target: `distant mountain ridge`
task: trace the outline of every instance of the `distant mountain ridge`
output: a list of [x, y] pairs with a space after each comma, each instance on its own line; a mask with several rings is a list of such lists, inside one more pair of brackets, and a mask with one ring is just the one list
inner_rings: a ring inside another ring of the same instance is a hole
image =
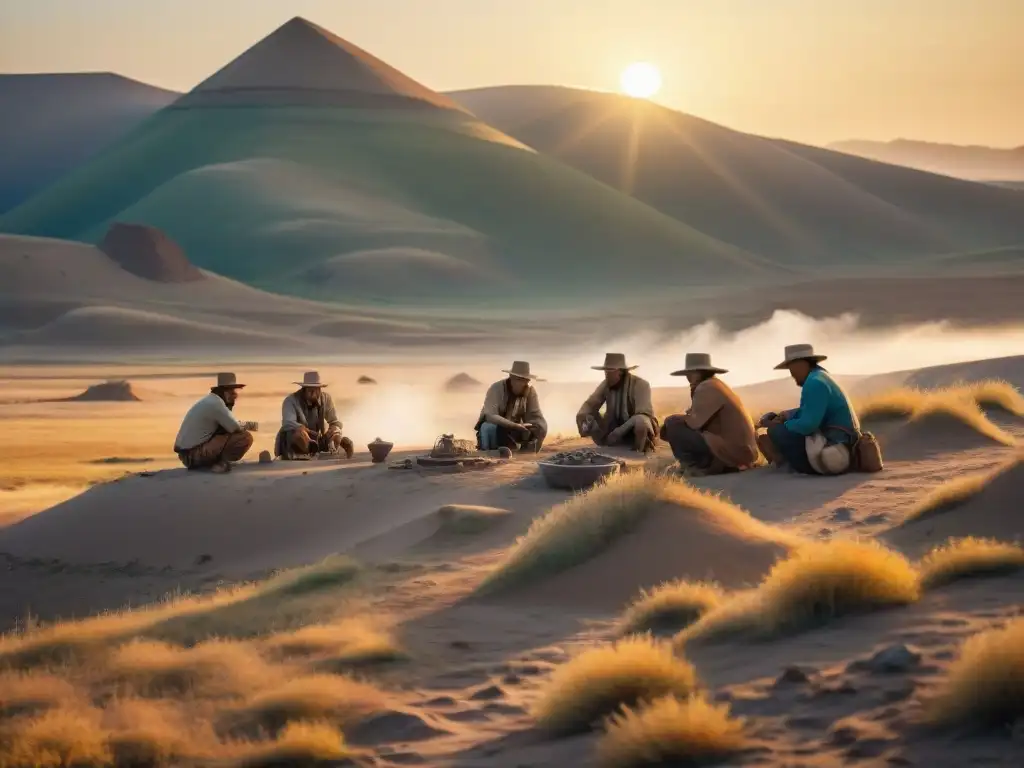
[[904, 139], [889, 141], [849, 140], [830, 143], [828, 148], [866, 158], [961, 178], [982, 181], [1024, 181], [1024, 145], [1006, 149], [975, 145], [959, 145]]
[[0, 74], [0, 183], [0, 214], [23, 202], [119, 139], [141, 122], [179, 97], [179, 93], [155, 87], [112, 73], [68, 73], [64, 74]]

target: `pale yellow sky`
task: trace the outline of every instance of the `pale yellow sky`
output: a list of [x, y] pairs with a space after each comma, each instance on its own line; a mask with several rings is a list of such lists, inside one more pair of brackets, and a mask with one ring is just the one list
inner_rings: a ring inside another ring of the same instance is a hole
[[294, 15], [301, 15], [356, 43], [435, 90], [515, 83], [552, 83], [615, 90], [621, 70], [632, 61], [647, 60], [661, 68], [665, 86], [656, 99], [667, 105], [738, 129], [813, 143], [852, 138], [890, 139], [898, 137], [999, 146], [1024, 146], [1024, 0], [516, 0], [300, 0], [3, 0], [0, 4], [0, 72], [111, 71], [164, 87], [185, 91]]

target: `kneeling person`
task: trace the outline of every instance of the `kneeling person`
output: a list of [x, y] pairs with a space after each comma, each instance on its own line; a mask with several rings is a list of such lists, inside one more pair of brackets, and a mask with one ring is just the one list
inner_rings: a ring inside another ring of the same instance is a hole
[[531, 375], [529, 362], [515, 361], [510, 369], [501, 371], [509, 376], [491, 385], [486, 394], [479, 418], [475, 426], [478, 448], [482, 450], [494, 450], [500, 447], [507, 447], [513, 450], [538, 452], [542, 447], [547, 431], [547, 423], [541, 411], [537, 392], [530, 382], [537, 377]]
[[675, 457], [683, 468], [699, 474], [719, 474], [749, 469], [755, 464], [758, 454], [754, 424], [734, 391], [716, 375], [729, 372], [712, 365], [710, 355], [699, 353], [686, 354], [684, 369], [673, 372], [673, 376], [685, 375], [690, 384], [691, 405], [685, 414], [668, 416], [661, 431], [661, 437], [669, 442]]
[[234, 373], [219, 373], [217, 379], [217, 385], [211, 388], [210, 393], [195, 403], [186, 414], [175, 439], [174, 450], [185, 467], [190, 470], [206, 469], [216, 473], [223, 473], [230, 470], [232, 462], [239, 462], [253, 444], [253, 436], [231, 413], [239, 392], [246, 385], [238, 383]]
[[658, 434], [658, 422], [654, 414], [650, 383], [631, 372], [638, 366], [628, 366], [623, 353], [607, 353], [604, 365], [592, 367], [605, 372], [605, 379], [584, 403], [578, 412], [576, 418], [579, 434], [591, 438], [598, 446], [631, 445], [637, 452], [647, 452], [654, 449]]
[[312, 371], [304, 374], [299, 390], [286, 397], [282, 406], [282, 425], [275, 442], [275, 454], [285, 460], [294, 459], [299, 456], [310, 456], [321, 452], [334, 453], [344, 450], [347, 459], [352, 457], [354, 449], [351, 439], [342, 435], [342, 422], [338, 417], [331, 395], [325, 391], [326, 384], [322, 383], [318, 372]]

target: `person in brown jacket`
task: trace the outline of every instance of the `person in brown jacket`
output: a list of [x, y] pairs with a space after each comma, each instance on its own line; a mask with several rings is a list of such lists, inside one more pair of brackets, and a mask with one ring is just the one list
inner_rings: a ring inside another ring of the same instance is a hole
[[654, 449], [658, 433], [658, 422], [653, 409], [651, 389], [649, 382], [631, 373], [638, 366], [627, 366], [624, 353], [607, 353], [604, 364], [592, 368], [604, 371], [605, 379], [587, 399], [578, 412], [576, 418], [579, 434], [590, 437], [597, 446], [610, 446], [628, 443], [638, 452], [647, 452]]
[[754, 424], [736, 394], [716, 375], [728, 372], [711, 364], [710, 355], [702, 353], [688, 353], [685, 359], [685, 368], [670, 375], [687, 377], [691, 390], [691, 406], [685, 414], [668, 416], [660, 436], [669, 443], [682, 468], [693, 474], [719, 474], [744, 470], [753, 466], [759, 454]]
[[503, 447], [524, 452], [538, 452], [541, 448], [547, 433], [547, 423], [541, 411], [537, 392], [530, 382], [537, 377], [531, 374], [529, 362], [514, 361], [511, 368], [501, 371], [509, 376], [491, 385], [485, 396], [485, 400], [475, 427], [478, 448], [482, 450], [492, 450]]

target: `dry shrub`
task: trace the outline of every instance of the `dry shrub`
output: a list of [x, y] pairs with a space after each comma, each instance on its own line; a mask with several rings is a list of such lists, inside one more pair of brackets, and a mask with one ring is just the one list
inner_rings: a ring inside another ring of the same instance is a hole
[[309, 566], [286, 571], [264, 583], [261, 588], [262, 595], [278, 595], [293, 596], [345, 586], [357, 577], [361, 569], [357, 562], [346, 556], [335, 555], [325, 559], [319, 563]]
[[918, 575], [912, 564], [902, 555], [875, 542], [835, 541], [810, 543], [776, 564], [758, 587], [736, 595], [708, 613], [676, 637], [679, 645], [693, 639], [705, 639], [732, 634], [748, 634], [757, 637], [770, 637], [802, 630], [840, 616], [913, 603], [921, 596]]
[[243, 704], [227, 712], [225, 722], [227, 729], [232, 732], [251, 735], [267, 732], [277, 734], [290, 721], [304, 720], [327, 721], [344, 725], [356, 722], [365, 716], [379, 710], [384, 705], [384, 698], [380, 691], [370, 685], [339, 676], [317, 674], [297, 677], [253, 695]]
[[597, 750], [598, 764], [604, 768], [636, 768], [667, 765], [692, 766], [719, 761], [744, 748], [746, 744], [742, 721], [732, 718], [727, 704], [716, 705], [708, 702], [702, 695], [683, 700], [668, 696], [635, 710], [626, 707], [622, 714], [610, 718], [606, 732], [599, 741]]
[[190, 761], [208, 762], [223, 753], [224, 749], [207, 721], [198, 721], [187, 716], [181, 703], [132, 699], [120, 699], [113, 702], [106, 711], [105, 724], [110, 732], [108, 743], [116, 764], [128, 766], [162, 765]]
[[934, 548], [921, 559], [918, 565], [922, 587], [935, 588], [961, 579], [1008, 574], [1024, 568], [1024, 547], [1014, 543], [970, 537], [951, 539], [944, 545]]
[[102, 727], [100, 711], [94, 709], [78, 708], [52, 709], [33, 718], [18, 718], [0, 727], [0, 768], [63, 768], [67, 766], [105, 766], [111, 763], [112, 757], [107, 741], [107, 731]]
[[554, 671], [532, 712], [542, 728], [560, 734], [574, 733], [588, 729], [598, 720], [628, 706], [670, 695], [685, 698], [694, 693], [699, 685], [696, 672], [689, 663], [675, 655], [669, 644], [657, 642], [648, 637], [630, 637], [611, 645], [586, 650]]
[[268, 666], [252, 646], [232, 641], [212, 640], [190, 648], [182, 648], [156, 641], [138, 640], [120, 647], [111, 657], [108, 663], [112, 678], [137, 694], [156, 697], [189, 693], [211, 698], [242, 696], [284, 677], [282, 671]]
[[735, 530], [770, 540], [779, 540], [781, 534], [715, 494], [697, 489], [679, 478], [642, 472], [614, 474], [588, 490], [553, 508], [533, 522], [524, 536], [520, 537], [504, 559], [482, 584], [479, 590], [485, 593], [528, 582], [576, 566], [601, 552], [621, 536], [635, 529], [652, 510], [665, 502], [680, 508], [701, 509], [720, 519]]
[[1019, 390], [1007, 381], [999, 379], [990, 379], [963, 385], [957, 385], [951, 389], [972, 398], [981, 408], [1002, 411], [1020, 417], [1024, 417], [1024, 397]]
[[963, 645], [958, 659], [954, 661], [936, 696], [925, 704], [930, 721], [940, 725], [973, 724], [989, 726], [1011, 725], [1024, 716], [1024, 619], [1017, 619], [1005, 627], [985, 631], [968, 638]]
[[990, 391], [972, 386], [957, 387], [931, 390], [923, 390], [911, 388], [901, 388], [880, 393], [858, 401], [855, 408], [862, 421], [908, 418], [911, 422], [920, 421], [930, 416], [944, 416], [956, 419], [983, 435], [1005, 445], [1014, 445], [1016, 439], [988, 419], [978, 403], [978, 398], [987, 395], [991, 397], [994, 390]]
[[339, 761], [350, 757], [354, 754], [346, 747], [342, 734], [329, 722], [289, 722], [281, 731], [273, 742], [256, 743], [249, 746], [236, 764], [242, 768], [285, 768], [289, 766], [304, 765], [321, 761]]
[[368, 619], [350, 619], [331, 624], [312, 625], [290, 632], [277, 634], [267, 639], [264, 645], [273, 654], [283, 656], [329, 656], [324, 664], [329, 667], [350, 667], [394, 661], [405, 658], [404, 654], [396, 644], [392, 635]]
[[621, 630], [625, 633], [632, 633], [670, 629], [681, 629], [693, 623], [710, 610], [719, 606], [725, 598], [725, 591], [717, 584], [705, 582], [692, 582], [680, 579], [661, 584], [650, 591], [642, 591], [640, 596], [626, 610], [620, 622]]
[[903, 525], [928, 518], [952, 510], [973, 498], [998, 477], [1021, 464], [1024, 454], [1021, 454], [993, 469], [959, 478], [944, 483], [930, 492], [914, 505], [903, 520]]
[[75, 689], [69, 682], [53, 675], [32, 673], [8, 673], [0, 675], [0, 720], [21, 715], [36, 714], [44, 710], [50, 709], [77, 697]]

